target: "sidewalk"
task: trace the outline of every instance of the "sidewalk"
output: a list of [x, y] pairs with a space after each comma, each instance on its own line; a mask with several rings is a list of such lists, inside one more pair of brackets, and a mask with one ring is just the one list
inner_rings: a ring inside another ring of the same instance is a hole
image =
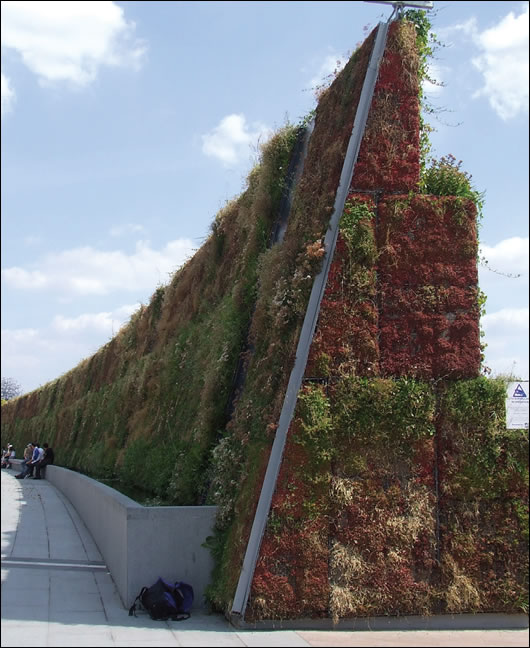
[[528, 630], [402, 631], [251, 630], [233, 628], [222, 615], [212, 615], [192, 610], [191, 618], [182, 622], [153, 621], [147, 616], [129, 617], [120, 599], [112, 579], [95, 544], [83, 523], [65, 496], [45, 480], [15, 480], [13, 471], [3, 469], [1, 473], [2, 517], [2, 559], [1, 646], [140, 646], [225, 646], [229, 647], [350, 646], [496, 646], [528, 646]]

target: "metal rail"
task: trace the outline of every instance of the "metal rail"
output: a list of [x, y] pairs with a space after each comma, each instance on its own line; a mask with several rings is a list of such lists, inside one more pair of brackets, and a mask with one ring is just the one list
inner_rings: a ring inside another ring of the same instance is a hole
[[276, 483], [279, 472], [289, 426], [293, 415], [307, 360], [333, 256], [338, 235], [339, 223], [347, 196], [365, 128], [380, 65], [385, 48], [389, 23], [379, 23], [377, 34], [364, 82], [343, 166], [334, 204], [334, 209], [324, 242], [325, 253], [321, 272], [315, 277], [298, 344], [295, 361], [288, 384], [281, 413], [251, 531], [231, 611], [231, 617], [234, 623], [244, 617], [253, 577]]

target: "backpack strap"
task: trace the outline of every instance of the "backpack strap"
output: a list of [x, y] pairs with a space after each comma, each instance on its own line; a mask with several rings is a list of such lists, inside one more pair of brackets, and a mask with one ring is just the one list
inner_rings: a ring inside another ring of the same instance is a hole
[[148, 588], [144, 586], [141, 590], [139, 594], [136, 598], [132, 606], [130, 607], [129, 612], [129, 616], [137, 616], [136, 613], [136, 605], [137, 601], [141, 600], [141, 598], [144, 593]]
[[178, 607], [180, 608], [184, 602], [184, 596], [180, 588], [180, 583], [175, 583], [171, 591], [171, 593], [173, 596], [176, 602]]
[[[183, 583], [179, 581], [176, 581], [173, 586], [172, 593], [178, 604], [178, 607], [181, 608], [186, 605], [187, 601], [182, 589]], [[175, 621], [181, 621], [190, 618], [191, 614], [187, 611], [179, 611], [179, 613], [171, 618]]]

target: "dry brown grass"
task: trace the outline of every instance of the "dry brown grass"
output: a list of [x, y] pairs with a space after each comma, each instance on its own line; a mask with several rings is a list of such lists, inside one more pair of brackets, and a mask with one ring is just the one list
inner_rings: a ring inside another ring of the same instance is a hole
[[435, 533], [434, 518], [434, 503], [431, 494], [426, 487], [420, 487], [416, 486], [412, 489], [408, 483], [405, 492], [406, 509], [404, 513], [389, 517], [387, 524], [393, 535], [404, 540], [406, 544], [412, 545], [418, 538], [421, 533], [427, 530], [433, 539]]
[[455, 613], [474, 612], [479, 610], [481, 606], [481, 596], [470, 577], [466, 575], [462, 569], [457, 564], [450, 554], [445, 554], [442, 564], [442, 572], [450, 582], [443, 593], [448, 612]]
[[338, 506], [343, 507], [349, 506], [362, 492], [363, 488], [362, 483], [358, 481], [334, 475], [331, 479], [330, 488], [330, 498], [333, 503]]
[[349, 547], [335, 540], [330, 553], [330, 576], [332, 581], [338, 585], [343, 586], [350, 585], [367, 574], [368, 570], [368, 566], [360, 554], [355, 548]]
[[416, 28], [414, 23], [406, 21], [400, 21], [394, 24], [394, 30], [387, 46], [388, 51], [399, 56], [402, 64], [403, 73], [402, 78], [406, 81], [406, 85], [411, 94], [418, 94], [418, 76], [420, 61], [419, 55], [416, 44]]
[[365, 615], [365, 610], [369, 609], [370, 603], [367, 591], [364, 587], [353, 588], [332, 584], [330, 590], [330, 594], [329, 609], [333, 623], [336, 625], [341, 618], [358, 615], [360, 614]]

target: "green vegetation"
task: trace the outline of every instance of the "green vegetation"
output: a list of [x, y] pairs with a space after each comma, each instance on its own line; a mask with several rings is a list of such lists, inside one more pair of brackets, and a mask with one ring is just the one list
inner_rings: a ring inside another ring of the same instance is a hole
[[442, 157], [438, 160], [431, 159], [431, 163], [429, 167], [424, 170], [421, 179], [421, 193], [439, 196], [453, 196], [461, 198], [468, 198], [473, 202], [477, 210], [477, 221], [480, 223], [484, 201], [484, 193], [478, 191], [473, 187], [471, 175], [461, 169], [462, 161], [457, 162], [455, 156], [450, 155]]
[[[506, 430], [505, 415], [506, 381], [501, 378], [490, 379], [481, 377], [471, 381], [460, 381], [450, 385], [444, 396], [443, 403], [446, 428], [443, 443], [450, 443], [446, 469], [451, 477], [448, 493], [455, 498], [469, 500], [478, 497], [482, 499], [502, 498], [507, 492], [522, 498], [528, 487], [528, 436], [521, 430]], [[519, 492], [514, 492], [515, 484], [519, 485]]]
[[33, 438], [46, 438], [56, 449], [57, 463], [109, 482], [116, 488], [135, 493], [139, 500], [184, 505], [199, 504], [216, 498], [210, 486], [217, 478], [211, 467], [213, 450], [218, 445], [227, 422], [227, 405], [239, 356], [244, 348], [259, 286], [259, 270], [263, 265], [271, 230], [274, 224], [285, 185], [285, 174], [299, 128], [288, 125], [278, 131], [263, 148], [259, 164], [250, 173], [245, 191], [221, 210], [212, 224], [210, 236], [201, 249], [174, 276], [167, 286], [157, 286], [147, 306], [142, 306], [111, 341], [68, 373], [20, 400], [18, 407], [7, 407], [2, 433], [21, 444]]
[[334, 425], [345, 434], [366, 445], [388, 443], [395, 450], [399, 447], [409, 447], [414, 441], [434, 434], [434, 410], [435, 400], [431, 389], [427, 384], [410, 379], [404, 378], [397, 381], [379, 378], [370, 379], [366, 378], [347, 377], [338, 384], [335, 397], [340, 404]]
[[[525, 565], [522, 538], [528, 537], [526, 434], [503, 429], [503, 383], [482, 378], [455, 380], [433, 367], [445, 351], [451, 362], [472, 365], [476, 327], [474, 300], [475, 213], [469, 201], [480, 207], [481, 198], [452, 156], [433, 163], [421, 174], [422, 195], [415, 194], [419, 175], [415, 85], [426, 73], [429, 25], [423, 12], [416, 12], [416, 35], [410, 25], [394, 30], [384, 88], [376, 102], [364, 159], [363, 193], [351, 193], [344, 209], [339, 237], [308, 365], [320, 382], [306, 382], [300, 392], [253, 585], [251, 612], [257, 618], [294, 618], [304, 615], [341, 617], [377, 614], [429, 614], [441, 611], [511, 611], [525, 609]], [[372, 34], [321, 96], [304, 169], [294, 195], [283, 244], [268, 246], [286, 183], [286, 171], [301, 127], [286, 125], [266, 144], [241, 196], [221, 208], [202, 247], [102, 349], [56, 381], [2, 406], [2, 437], [20, 446], [37, 437], [54, 445], [57, 463], [100, 479], [147, 505], [217, 504], [219, 511], [213, 536], [206, 541], [216, 562], [208, 596], [213, 608], [230, 610], [279, 417], [313, 280], [322, 265], [323, 245], [373, 41]], [[426, 348], [422, 379], [412, 372], [411, 356], [401, 350], [403, 314], [411, 314], [414, 363]], [[447, 333], [457, 311], [470, 315], [457, 332], [471, 350], [465, 358]], [[435, 286], [432, 277], [433, 260], [452, 271]], [[409, 99], [407, 129], [394, 116], [404, 117], [401, 92]], [[453, 287], [453, 262], [465, 283], [461, 290]], [[453, 236], [452, 257], [444, 266], [448, 231]], [[233, 390], [238, 368], [246, 379]], [[391, 341], [382, 357], [383, 337]], [[444, 324], [435, 336], [434, 321]]]
[[307, 386], [299, 393], [297, 408], [300, 424], [299, 432], [296, 438], [296, 442], [308, 450], [308, 454], [318, 462], [331, 459], [334, 453], [331, 434], [332, 422], [329, 399], [320, 386]]

